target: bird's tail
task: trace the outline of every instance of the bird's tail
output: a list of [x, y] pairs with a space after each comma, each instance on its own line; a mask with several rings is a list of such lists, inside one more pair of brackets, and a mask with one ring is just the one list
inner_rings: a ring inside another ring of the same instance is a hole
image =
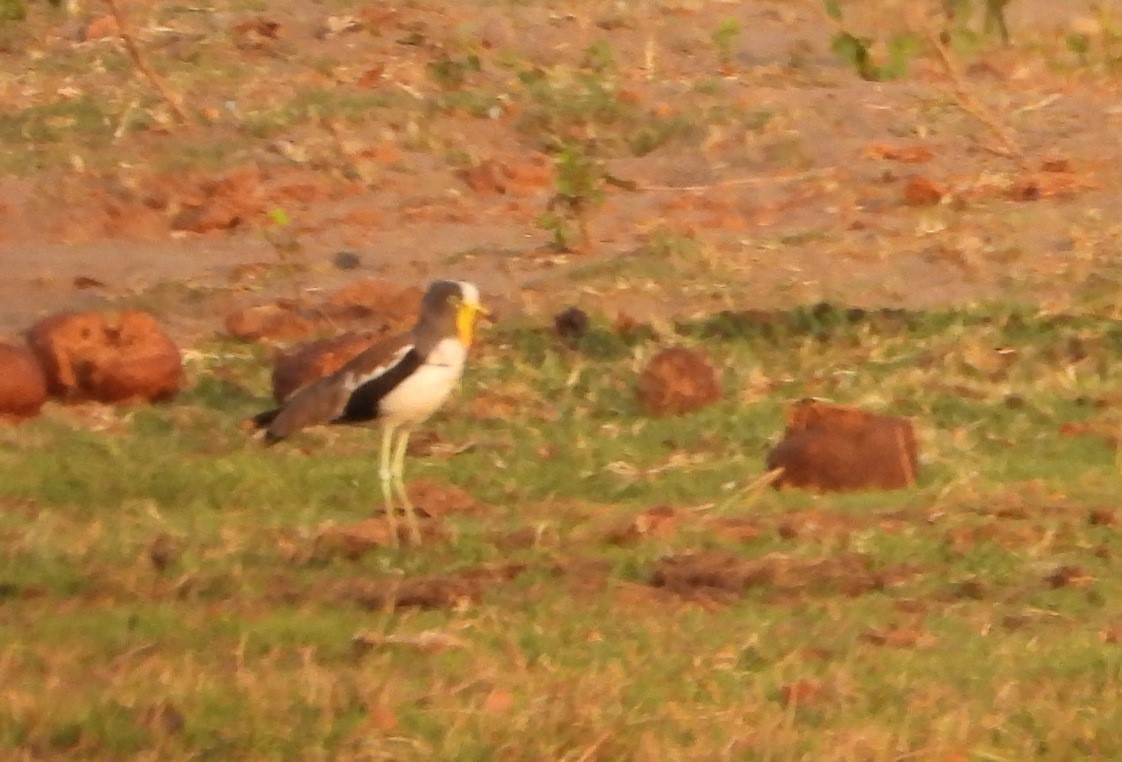
[[277, 417], [281, 413], [281, 408], [276, 408], [256, 414], [250, 419], [252, 424], [255, 429], [262, 429], [268, 427]]
[[251, 418], [250, 422], [256, 431], [255, 438], [261, 440], [267, 445], [271, 445], [281, 440], [282, 436], [277, 436], [269, 427], [281, 412], [281, 408], [276, 408], [259, 413]]

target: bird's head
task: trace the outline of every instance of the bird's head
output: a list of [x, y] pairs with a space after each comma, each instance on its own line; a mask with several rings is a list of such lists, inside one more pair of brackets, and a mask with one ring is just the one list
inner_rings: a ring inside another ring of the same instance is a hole
[[422, 301], [422, 320], [427, 315], [440, 315], [442, 319], [452, 320], [459, 340], [467, 347], [473, 343], [476, 320], [480, 315], [487, 316], [491, 313], [482, 305], [478, 288], [475, 284], [465, 281], [441, 280], [430, 285]]

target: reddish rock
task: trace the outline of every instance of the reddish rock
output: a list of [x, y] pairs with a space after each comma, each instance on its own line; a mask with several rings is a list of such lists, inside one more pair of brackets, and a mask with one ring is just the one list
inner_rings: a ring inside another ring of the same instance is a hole
[[282, 353], [277, 357], [272, 375], [273, 397], [279, 404], [297, 390], [310, 383], [337, 370], [349, 360], [379, 340], [380, 335], [372, 331], [347, 333], [337, 337], [302, 344]]
[[98, 313], [62, 313], [44, 319], [28, 331], [29, 344], [43, 367], [50, 393], [68, 401], [89, 400], [112, 402], [140, 399], [155, 401], [168, 399], [179, 391], [182, 380], [182, 362], [179, 350], [151, 315], [136, 310], [114, 315], [105, 315]]
[[924, 206], [935, 205], [941, 202], [947, 192], [946, 187], [923, 176], [913, 176], [907, 182], [904, 188], [904, 197], [905, 203], [911, 206]]
[[27, 346], [20, 344], [0, 343], [0, 417], [26, 418], [36, 415], [48, 397], [46, 377], [40, 364], [34, 353]]
[[798, 487], [826, 492], [905, 488], [914, 485], [918, 471], [918, 455], [913, 425], [906, 419], [875, 414], [855, 408], [831, 405], [811, 400], [803, 400], [788, 407], [785, 437], [767, 456], [768, 470], [785, 469], [774, 483], [775, 488]]
[[653, 358], [640, 376], [637, 391], [641, 406], [649, 414], [657, 416], [674, 415], [691, 412], [716, 402], [722, 395], [716, 372], [708, 360], [701, 352], [682, 347], [672, 347], [662, 351]]
[[274, 303], [250, 307], [230, 314], [225, 319], [226, 331], [231, 337], [245, 341], [271, 340], [284, 341], [306, 339], [314, 333], [316, 326], [315, 321], [293, 309]]
[[119, 28], [114, 18], [110, 15], [102, 15], [93, 19], [81, 30], [80, 37], [82, 41], [87, 41], [107, 38], [119, 35]]
[[262, 176], [259, 170], [251, 166], [233, 170], [220, 177], [190, 176], [178, 183], [174, 193], [179, 208], [170, 221], [170, 229], [198, 233], [208, 233], [236, 228], [264, 213], [265, 203], [261, 186]]

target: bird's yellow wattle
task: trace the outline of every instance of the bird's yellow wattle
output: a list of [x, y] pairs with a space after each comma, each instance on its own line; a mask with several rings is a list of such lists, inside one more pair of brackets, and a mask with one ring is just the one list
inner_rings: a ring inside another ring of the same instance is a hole
[[477, 316], [481, 309], [475, 305], [464, 303], [459, 306], [456, 317], [456, 323], [458, 335], [461, 342], [466, 346], [470, 346], [473, 342], [475, 321]]

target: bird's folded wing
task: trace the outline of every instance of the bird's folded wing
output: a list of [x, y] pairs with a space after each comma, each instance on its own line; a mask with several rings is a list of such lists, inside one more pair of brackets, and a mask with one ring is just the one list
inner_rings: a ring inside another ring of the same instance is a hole
[[376, 399], [373, 412], [361, 419], [346, 415], [353, 396], [362, 393], [364, 387], [381, 379], [401, 364], [412, 348], [412, 342], [406, 337], [395, 337], [374, 345], [354, 358], [337, 371], [306, 386], [291, 395], [268, 425], [266, 437], [273, 441], [284, 438], [303, 428], [344, 420], [366, 420], [376, 415]]

